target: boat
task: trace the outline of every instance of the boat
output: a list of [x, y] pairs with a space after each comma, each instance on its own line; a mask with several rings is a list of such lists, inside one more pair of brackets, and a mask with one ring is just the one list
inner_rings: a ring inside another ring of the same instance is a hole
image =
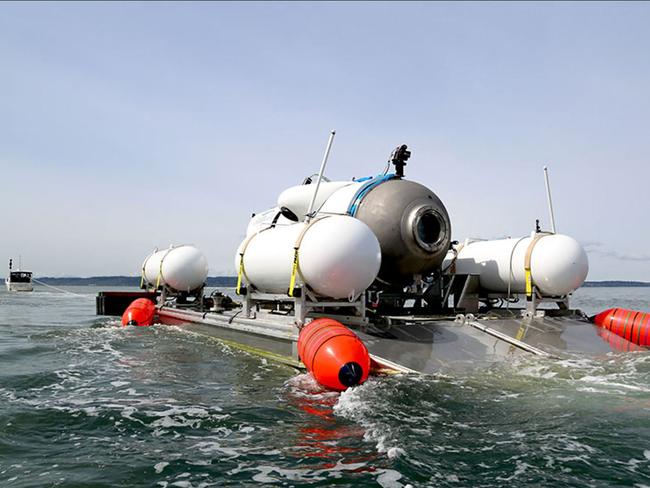
[[[323, 176], [333, 137], [332, 131], [319, 172], [280, 193], [273, 208], [254, 214], [248, 224], [246, 236], [235, 253], [237, 284], [234, 293], [204, 291], [209, 264], [200, 250], [189, 244], [154, 251], [143, 261], [141, 292], [117, 297], [106, 291], [97, 296], [98, 313], [125, 309], [114, 302], [155, 296], [156, 320], [163, 324], [179, 325], [271, 359], [311, 371], [320, 383], [339, 390], [363, 381], [368, 374], [401, 373], [439, 373], [457, 369], [485, 367], [499, 361], [527, 355], [558, 358], [642, 349], [634, 341], [632, 332], [623, 338], [570, 305], [572, 293], [584, 283], [589, 269], [586, 252], [574, 238], [556, 232], [546, 167], [545, 172], [552, 229], [544, 232], [537, 222], [529, 235], [508, 239], [452, 241], [451, 220], [442, 201], [428, 186], [406, 179], [405, 167], [411, 155], [406, 145], [397, 146], [383, 172], [365, 178], [332, 182]], [[152, 319], [137, 320], [136, 309], [122, 323], [149, 325]], [[648, 335], [650, 318], [632, 321]], [[364, 346], [359, 346], [349, 332]]]
[[13, 260], [9, 259], [9, 274], [5, 280], [6, 289], [11, 292], [29, 292], [33, 291], [32, 276], [32, 272], [21, 270], [21, 265], [19, 264], [18, 270], [13, 270]]

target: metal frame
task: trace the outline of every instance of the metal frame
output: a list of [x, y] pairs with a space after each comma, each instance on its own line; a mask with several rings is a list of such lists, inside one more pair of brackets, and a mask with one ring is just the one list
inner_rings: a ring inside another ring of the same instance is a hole
[[[182, 292], [177, 291], [170, 288], [166, 285], [162, 285], [159, 287], [160, 293], [158, 300], [159, 305], [164, 306], [166, 301], [171, 298], [175, 298], [178, 299]], [[200, 310], [204, 311], [204, 294], [205, 284], [199, 288], [187, 293], [187, 297], [191, 296], [195, 298], [195, 302], [187, 305], [187, 307], [194, 306], [197, 302], [200, 306]], [[178, 309], [186, 308], [186, 304], [179, 304], [177, 301], [175, 305]], [[146, 288], [147, 292], [150, 288]], [[154, 291], [155, 288], [151, 287]]]
[[531, 297], [526, 297], [526, 305], [525, 314], [532, 317], [536, 316], [538, 312], [538, 306], [542, 303], [556, 303], [560, 310], [569, 310], [570, 306], [569, 301], [569, 295], [558, 297], [551, 297], [543, 296], [534, 284]]
[[[347, 323], [354, 323], [358, 325], [368, 325], [366, 314], [366, 295], [365, 291], [352, 300], [321, 300], [303, 287], [299, 288], [300, 293], [293, 297], [283, 294], [273, 294], [254, 291], [247, 287], [246, 293], [242, 298], [243, 315], [248, 318], [255, 318], [259, 304], [266, 303], [291, 304], [293, 308], [294, 323], [299, 327], [303, 326], [308, 316], [313, 317], [326, 316], [343, 320]], [[321, 308], [343, 308], [353, 308], [353, 312], [350, 316], [316, 311]]]
[[[509, 297], [507, 293], [489, 293], [483, 296], [479, 283], [479, 279], [478, 275], [467, 275], [453, 274], [443, 292], [443, 305], [446, 306], [450, 296], [453, 296], [453, 309], [474, 313], [478, 312], [479, 306], [479, 302], [492, 298], [500, 298], [509, 299], [522, 293], [511, 293]], [[558, 296], [543, 296], [537, 287], [533, 283], [531, 296], [526, 296], [525, 305], [525, 309], [521, 308], [527, 316], [534, 317], [538, 315], [538, 308], [543, 303], [555, 303], [560, 310], [569, 310], [570, 306], [570, 295]]]

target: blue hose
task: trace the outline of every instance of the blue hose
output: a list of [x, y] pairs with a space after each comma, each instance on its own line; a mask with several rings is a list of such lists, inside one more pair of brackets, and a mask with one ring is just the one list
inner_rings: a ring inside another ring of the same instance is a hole
[[366, 181], [359, 189], [354, 196], [347, 212], [349, 215], [354, 216], [363, 198], [374, 188], [383, 183], [396, 177], [396, 176], [393, 172], [388, 174], [361, 179]]

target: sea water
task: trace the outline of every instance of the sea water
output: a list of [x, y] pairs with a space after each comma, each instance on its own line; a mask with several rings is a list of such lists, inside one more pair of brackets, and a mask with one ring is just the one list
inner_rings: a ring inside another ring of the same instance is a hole
[[[650, 353], [611, 353], [595, 358], [571, 357], [561, 361], [528, 356], [487, 368], [442, 376], [399, 375], [374, 379], [341, 394], [322, 391], [309, 376], [176, 327], [122, 328], [116, 319], [95, 316], [95, 287], [69, 287], [66, 294], [38, 287], [35, 292], [22, 294], [0, 292], [0, 487], [105, 487], [124, 486], [197, 487], [222, 486], [379, 486], [383, 487], [618, 486], [650, 487]], [[650, 288], [586, 288], [578, 291], [572, 303], [590, 314], [614, 305], [650, 311]]]

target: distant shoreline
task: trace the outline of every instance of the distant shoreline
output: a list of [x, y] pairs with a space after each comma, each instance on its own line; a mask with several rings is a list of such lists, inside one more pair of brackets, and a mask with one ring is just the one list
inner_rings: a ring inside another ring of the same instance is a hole
[[[141, 276], [99, 276], [86, 278], [80, 277], [36, 277], [35, 279], [49, 285], [58, 286], [126, 286], [139, 287], [141, 282]], [[213, 287], [225, 287], [236, 286], [237, 277], [223, 276], [217, 276], [215, 277], [208, 277], [206, 281], [208, 286]]]
[[583, 285], [583, 287], [650, 287], [650, 282], [631, 281], [607, 280], [605, 281], [586, 281]]
[[[49, 285], [60, 286], [128, 286], [139, 287], [141, 279], [139, 276], [97, 276], [95, 277], [36, 277], [35, 279]], [[606, 280], [604, 281], [588, 281], [584, 283], [583, 287], [650, 287], [650, 282], [617, 280]], [[236, 285], [237, 278], [234, 276], [215, 276], [207, 278], [207, 286], [214, 287], [232, 287]]]

